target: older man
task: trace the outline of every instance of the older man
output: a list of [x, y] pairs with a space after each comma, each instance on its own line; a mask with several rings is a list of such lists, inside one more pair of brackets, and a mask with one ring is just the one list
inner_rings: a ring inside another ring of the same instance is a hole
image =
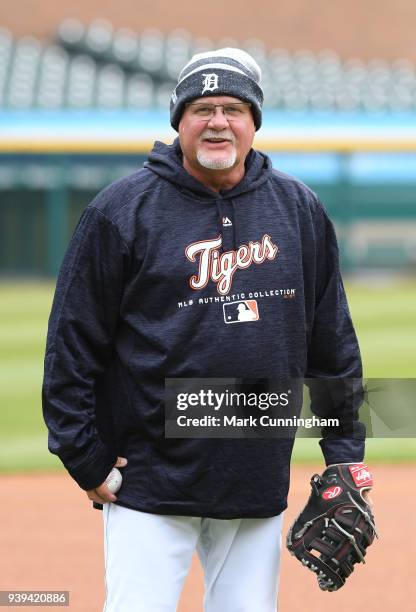
[[[49, 450], [56, 454], [96, 507], [103, 507], [106, 575], [106, 612], [174, 612], [194, 550], [198, 551], [205, 575], [205, 611], [212, 612], [272, 612], [276, 610], [282, 518], [287, 502], [292, 439], [165, 438], [165, 378], [258, 378], [325, 376], [361, 377], [361, 359], [339, 271], [336, 239], [331, 222], [316, 194], [298, 180], [272, 168], [269, 157], [252, 149], [254, 135], [261, 125], [263, 97], [258, 64], [240, 49], [223, 49], [194, 56], [183, 69], [171, 100], [171, 124], [180, 134], [171, 146], [157, 141], [144, 168], [108, 187], [86, 208], [76, 228], [60, 272], [50, 320], [45, 361], [43, 408], [49, 431]], [[354, 406], [338, 415], [354, 424], [351, 438], [328, 429], [320, 442], [327, 465], [363, 461], [364, 429], [358, 422]], [[114, 464], [123, 468], [123, 485], [115, 496], [104, 482]]]

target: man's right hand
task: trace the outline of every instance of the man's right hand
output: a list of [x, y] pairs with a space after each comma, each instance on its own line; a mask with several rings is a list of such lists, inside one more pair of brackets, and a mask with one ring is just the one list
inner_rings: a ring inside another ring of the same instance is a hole
[[[117, 497], [110, 491], [104, 481], [101, 485], [93, 489], [85, 491], [87, 495], [90, 500], [100, 504], [104, 504], [109, 502], [113, 502], [117, 500]], [[114, 467], [125, 467], [127, 464], [127, 459], [123, 457], [118, 457]]]

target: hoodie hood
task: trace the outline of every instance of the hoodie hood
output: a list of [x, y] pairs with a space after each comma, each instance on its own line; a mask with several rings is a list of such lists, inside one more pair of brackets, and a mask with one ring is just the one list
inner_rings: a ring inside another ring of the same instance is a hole
[[245, 173], [241, 181], [234, 187], [216, 192], [206, 186], [187, 172], [183, 165], [183, 155], [178, 137], [172, 144], [168, 145], [160, 141], [156, 141], [144, 167], [171, 183], [186, 197], [200, 203], [206, 202], [217, 207], [218, 217], [218, 230], [222, 237], [222, 251], [235, 250], [239, 247], [239, 230], [238, 197], [258, 188], [269, 179], [272, 173], [272, 163], [268, 156], [251, 148], [245, 160]]

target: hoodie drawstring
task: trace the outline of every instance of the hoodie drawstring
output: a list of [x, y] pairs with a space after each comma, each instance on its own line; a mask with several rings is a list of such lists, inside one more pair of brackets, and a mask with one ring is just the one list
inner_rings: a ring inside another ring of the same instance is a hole
[[230, 202], [232, 206], [233, 216], [233, 249], [236, 250], [238, 249], [240, 245], [238, 235], [238, 228], [237, 217], [236, 208], [234, 200], [230, 199]]

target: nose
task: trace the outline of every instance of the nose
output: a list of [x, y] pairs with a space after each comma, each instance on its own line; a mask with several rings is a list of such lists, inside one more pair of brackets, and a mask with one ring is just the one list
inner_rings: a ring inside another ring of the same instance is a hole
[[208, 122], [208, 126], [218, 130], [223, 129], [229, 125], [228, 119], [224, 113], [223, 107], [214, 107], [214, 113]]

